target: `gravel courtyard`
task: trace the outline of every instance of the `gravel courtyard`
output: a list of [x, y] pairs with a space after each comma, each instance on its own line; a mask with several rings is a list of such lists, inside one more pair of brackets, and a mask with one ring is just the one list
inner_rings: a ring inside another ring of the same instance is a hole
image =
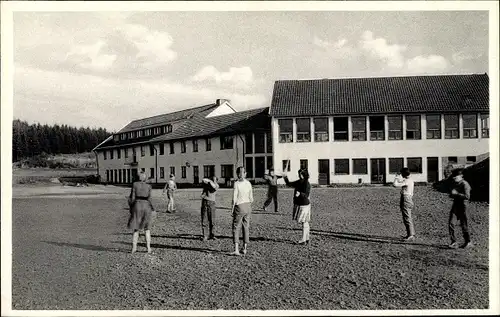
[[[70, 191], [15, 189], [13, 203], [13, 309], [165, 309], [273, 309], [288, 310], [317, 309], [326, 310], [351, 309], [488, 309], [488, 204], [471, 202], [468, 212], [474, 248], [465, 250], [450, 250], [445, 247], [448, 243], [447, 217], [451, 202], [448, 197], [427, 187], [416, 187], [414, 214], [417, 240], [408, 244], [398, 240], [404, 230], [398, 206], [398, 191], [391, 188], [312, 189], [311, 246], [300, 246], [294, 243], [300, 239], [300, 228], [291, 219], [291, 190], [279, 190], [280, 213], [260, 210], [267, 190], [255, 189], [249, 253], [244, 257], [227, 256], [233, 246], [231, 241], [230, 190], [219, 190], [216, 219], [218, 240], [206, 242], [200, 241], [199, 190], [180, 190], [177, 195], [178, 214], [158, 213], [152, 234], [154, 254], [146, 255], [143, 235], [138, 254], [130, 255], [131, 233], [126, 228], [128, 214], [125, 188], [97, 186], [86, 188], [74, 188]], [[162, 211], [166, 206], [159, 191], [155, 191], [154, 204]]]

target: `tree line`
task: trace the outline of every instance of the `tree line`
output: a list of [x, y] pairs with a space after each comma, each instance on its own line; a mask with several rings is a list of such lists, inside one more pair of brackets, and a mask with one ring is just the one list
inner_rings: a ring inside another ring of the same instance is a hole
[[97, 129], [72, 127], [67, 125], [53, 125], [29, 124], [27, 122], [17, 119], [13, 121], [13, 142], [12, 147], [13, 161], [16, 162], [25, 158], [32, 157], [43, 154], [72, 154], [89, 152], [101, 142], [111, 135], [111, 133], [102, 128]]

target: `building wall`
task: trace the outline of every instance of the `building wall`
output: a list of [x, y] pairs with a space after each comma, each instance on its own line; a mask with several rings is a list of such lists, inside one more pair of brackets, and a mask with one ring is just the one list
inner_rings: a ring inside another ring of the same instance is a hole
[[[370, 158], [385, 158], [385, 179], [390, 182], [394, 179], [394, 175], [389, 173], [389, 158], [404, 158], [404, 163], [406, 167], [408, 157], [417, 157], [422, 158], [422, 173], [413, 173], [413, 180], [420, 182], [427, 182], [427, 157], [438, 157], [439, 179], [444, 177], [445, 158], [456, 156], [465, 162], [467, 156], [479, 156], [489, 151], [489, 139], [483, 139], [480, 132], [477, 139], [463, 139], [460, 132], [460, 139], [445, 139], [429, 140], [425, 139], [426, 124], [425, 115], [421, 115], [421, 124], [422, 140], [387, 140], [388, 128], [386, 123], [386, 141], [352, 141], [352, 125], [349, 117], [349, 141], [333, 141], [333, 118], [329, 117], [329, 142], [314, 142], [313, 126], [311, 122], [311, 142], [296, 142], [296, 124], [294, 119], [293, 132], [294, 139], [292, 143], [279, 143], [279, 134], [278, 119], [272, 118], [272, 124], [274, 159], [274, 165], [279, 172], [282, 168], [282, 161], [290, 159], [290, 176], [295, 179], [301, 159], [307, 159], [311, 183], [318, 183], [318, 159], [328, 159], [330, 163], [330, 183], [358, 183], [359, 179], [364, 183], [371, 183], [371, 176]], [[368, 159], [368, 170], [366, 175], [353, 175], [352, 158]], [[349, 164], [350, 171], [349, 175], [334, 175], [334, 159], [350, 159]], [[460, 115], [459, 127], [461, 131], [462, 123]], [[406, 127], [403, 119], [403, 132]], [[441, 128], [444, 136], [444, 124]], [[366, 133], [369, 135], [369, 128]], [[480, 125], [477, 126], [480, 131]]]

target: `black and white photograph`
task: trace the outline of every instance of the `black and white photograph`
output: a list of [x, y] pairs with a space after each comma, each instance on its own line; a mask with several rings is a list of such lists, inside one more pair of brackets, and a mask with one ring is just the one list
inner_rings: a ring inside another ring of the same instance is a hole
[[150, 315], [237, 316], [482, 314], [499, 314], [498, 115], [498, 2], [294, 1], [250, 2], [84, 2], [2, 1], [2, 200], [2, 316], [146, 316]]

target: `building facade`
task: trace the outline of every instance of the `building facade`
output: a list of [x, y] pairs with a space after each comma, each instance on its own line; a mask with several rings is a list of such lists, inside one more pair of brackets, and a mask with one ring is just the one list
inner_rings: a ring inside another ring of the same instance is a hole
[[165, 183], [171, 174], [175, 174], [178, 184], [196, 184], [213, 173], [218, 177], [221, 183], [234, 179], [237, 166], [247, 165], [248, 179], [257, 180], [263, 177], [265, 169], [269, 168], [272, 161], [272, 146], [268, 108], [237, 112], [232, 108], [228, 100], [218, 99], [216, 103], [154, 117], [133, 121], [94, 149], [98, 162], [98, 172], [102, 180], [114, 184], [126, 184], [134, 181], [139, 171], [145, 172], [152, 183]]
[[274, 88], [272, 104], [270, 109], [274, 155], [274, 166], [284, 169], [288, 166], [288, 171], [295, 174], [300, 167], [308, 167], [312, 183], [322, 184], [341, 183], [390, 183], [403, 166], [408, 166], [416, 182], [433, 182], [444, 179], [447, 166], [454, 164], [472, 164], [487, 156], [489, 151], [489, 81], [486, 75], [419, 76], [409, 77], [337, 79], [277, 81]]

